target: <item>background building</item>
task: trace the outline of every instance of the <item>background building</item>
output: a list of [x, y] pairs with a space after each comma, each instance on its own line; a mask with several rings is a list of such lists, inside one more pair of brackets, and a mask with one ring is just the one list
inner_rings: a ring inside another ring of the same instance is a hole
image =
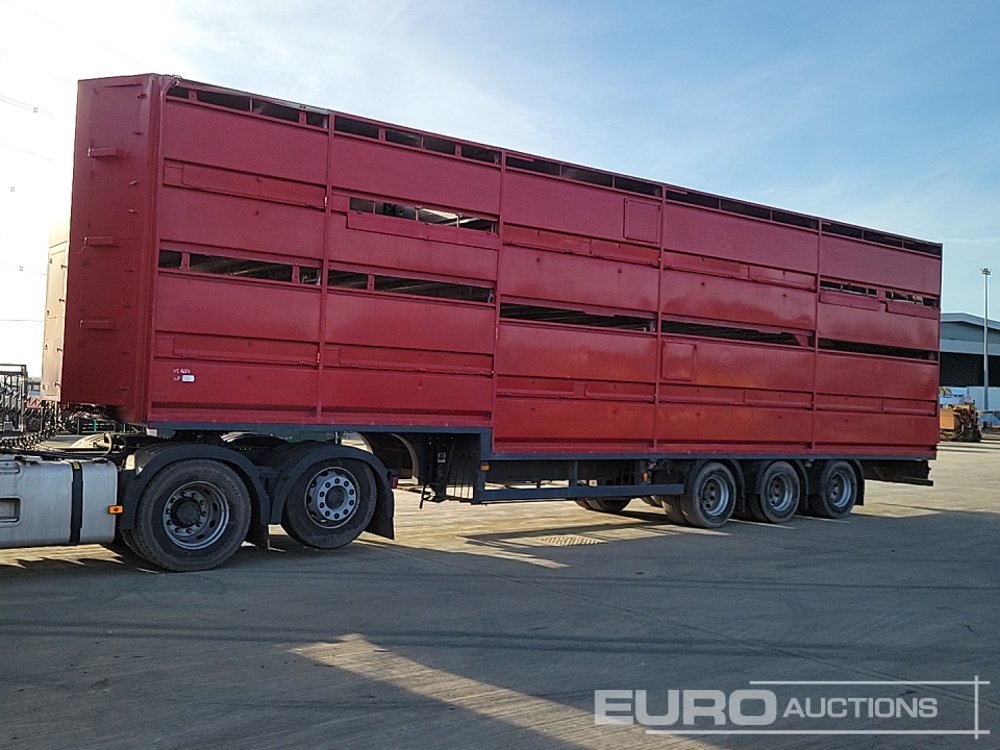
[[[948, 387], [967, 387], [969, 395], [981, 409], [983, 404], [983, 318], [966, 313], [942, 313], [941, 318], [940, 347], [941, 356], [940, 367], [940, 385]], [[989, 358], [990, 410], [1000, 410], [1000, 322], [989, 319]]]

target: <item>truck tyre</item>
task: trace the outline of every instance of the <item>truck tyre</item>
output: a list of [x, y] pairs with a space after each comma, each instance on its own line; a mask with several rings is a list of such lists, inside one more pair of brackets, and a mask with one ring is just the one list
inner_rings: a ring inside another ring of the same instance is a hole
[[710, 461], [695, 467], [684, 494], [680, 498], [680, 507], [684, 517], [690, 525], [701, 528], [718, 528], [725, 524], [734, 512], [738, 495], [738, 486], [731, 470], [722, 463]]
[[783, 461], [775, 461], [766, 465], [758, 476], [755, 491], [747, 496], [747, 506], [754, 519], [768, 523], [784, 523], [791, 519], [798, 510], [802, 494], [802, 482], [797, 471], [790, 463]]
[[357, 538], [369, 524], [374, 514], [377, 500], [375, 482], [370, 470], [364, 462], [351, 459], [328, 459], [312, 464], [290, 483], [285, 499], [281, 525], [290, 536], [303, 545], [319, 549], [333, 549], [345, 546]]
[[203, 459], [188, 459], [169, 464], [157, 473], [142, 492], [137, 505], [133, 528], [122, 530], [122, 538], [131, 550], [148, 561], [167, 570], [178, 572], [207, 570], [219, 566], [235, 553], [246, 537], [251, 517], [251, 500], [246, 484], [234, 470], [219, 461]]
[[576, 499], [577, 504], [589, 510], [606, 513], [617, 514], [622, 512], [627, 505], [631, 502], [631, 498], [621, 497], [612, 497], [608, 498], [582, 498]]
[[809, 508], [815, 516], [833, 519], [844, 517], [852, 511], [860, 493], [860, 480], [853, 466], [845, 460], [834, 460], [826, 463], [821, 472], [817, 486], [818, 492], [809, 496]]
[[669, 521], [676, 525], [689, 525], [680, 507], [680, 496], [676, 495], [658, 495], [657, 498]]

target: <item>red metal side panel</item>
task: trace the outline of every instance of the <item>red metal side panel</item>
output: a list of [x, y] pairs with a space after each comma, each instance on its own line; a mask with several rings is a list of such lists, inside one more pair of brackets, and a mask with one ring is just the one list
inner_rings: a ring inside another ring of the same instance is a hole
[[628, 261], [647, 265], [658, 266], [660, 259], [660, 249], [624, 242], [616, 242], [562, 233], [516, 226], [506, 224], [504, 239], [509, 245], [549, 250], [608, 259]]
[[877, 453], [896, 453], [903, 447], [921, 448], [932, 451], [938, 440], [938, 422], [936, 417], [870, 413], [847, 413], [835, 411], [824, 411], [817, 414], [815, 442], [818, 450]]
[[379, 142], [337, 134], [334, 140], [334, 186], [379, 197], [396, 198], [417, 204], [459, 209], [495, 216], [499, 211], [500, 191], [500, 172], [497, 168], [425, 152], [420, 152]]
[[819, 352], [816, 389], [820, 393], [925, 400], [930, 403], [937, 405], [938, 367], [937, 362], [925, 362], [843, 353]]
[[624, 240], [624, 197], [612, 191], [546, 177], [507, 172], [505, 176], [503, 213], [505, 222], [542, 229], [560, 231], [619, 241]]
[[602, 380], [652, 383], [655, 378], [656, 337], [651, 334], [632, 334], [615, 331], [608, 332], [505, 321], [500, 324], [496, 358], [497, 375], [507, 375], [585, 380]]
[[716, 446], [713, 450], [720, 452], [735, 444], [763, 447], [769, 444], [792, 446], [797, 453], [808, 447], [812, 435], [810, 412], [805, 409], [754, 407], [734, 408], [728, 405], [664, 403], [657, 406], [656, 427], [657, 439], [662, 441], [661, 449], [669, 453], [673, 446], [681, 447], [685, 444], [697, 444], [703, 449], [709, 446]]
[[886, 301], [864, 296], [825, 291], [820, 293], [820, 303], [818, 309], [818, 334], [820, 338], [929, 351], [936, 351], [938, 347], [938, 323], [936, 310], [928, 308], [922, 309], [915, 305], [908, 305], [908, 311], [919, 315], [905, 314], [888, 310]]
[[[290, 123], [250, 111], [250, 95], [215, 95], [213, 102], [160, 97], [171, 78], [145, 77], [81, 83], [69, 260], [64, 399], [117, 406], [122, 417], [135, 421], [494, 426], [494, 447], [500, 453], [833, 453], [927, 455], [935, 443], [936, 364], [884, 348], [937, 349], [937, 310], [920, 299], [893, 299], [891, 292], [937, 296], [940, 258], [779, 223], [589, 184], [590, 174], [575, 167], [554, 178], [322, 128], [323, 116]], [[329, 269], [498, 288], [499, 301], [699, 324], [733, 329], [706, 332], [738, 340], [497, 319], [498, 305], [414, 296], [450, 288], [410, 288], [411, 295], [327, 286], [359, 279], [325, 274]], [[430, 224], [350, 210], [351, 196], [440, 208], [497, 222], [506, 246], [495, 232]], [[285, 264], [278, 270], [191, 260], [196, 253]], [[805, 334], [878, 353], [813, 352]], [[228, 277], [248, 270], [319, 282], [299, 283]], [[769, 331], [795, 331], [800, 347], [769, 344]], [[831, 283], [874, 289], [851, 294], [827, 288]], [[164, 255], [165, 268], [156, 268], [160, 249], [184, 252]], [[632, 183], [645, 194], [666, 188]]]
[[[155, 318], [158, 331], [201, 334], [265, 340], [311, 342], [314, 346], [319, 336], [320, 291], [299, 285], [262, 281], [242, 281], [231, 277], [179, 275], [161, 271], [158, 285]], [[266, 319], [262, 321], [261, 310], [267, 310]]]
[[81, 81], [79, 88], [66, 299], [66, 318], [61, 397], [64, 402], [105, 404], [117, 407], [122, 419], [142, 421], [147, 390], [145, 365], [149, 342], [147, 316], [152, 249], [150, 241], [153, 187], [149, 182], [155, 151], [155, 111], [159, 101], [156, 81], [143, 77]]
[[761, 221], [698, 208], [667, 203], [664, 208], [663, 245], [665, 249], [702, 254], [801, 272], [815, 273], [817, 265], [817, 235], [811, 231], [788, 226], [780, 226]]
[[723, 322], [738, 322], [783, 328], [808, 330], [813, 328], [815, 315], [815, 292], [747, 280], [669, 270], [663, 272], [661, 303], [663, 312], [670, 316], [690, 317]]
[[[499, 239], [496, 235], [457, 229], [448, 232], [438, 227], [428, 227], [419, 223], [351, 213], [346, 216], [334, 214], [330, 223], [331, 261], [381, 268], [387, 271], [408, 271], [474, 279], [495, 280]], [[438, 229], [432, 238], [428, 229]]]
[[307, 420], [315, 411], [315, 395], [317, 391], [317, 371], [312, 369], [245, 363], [235, 366], [229, 363], [203, 361], [195, 362], [186, 358], [159, 361], [151, 376], [153, 419], [170, 421], [287, 423]]
[[200, 191], [162, 188], [161, 236], [164, 243], [178, 243], [230, 248], [321, 259], [323, 255], [323, 235], [324, 217], [321, 212], [306, 208], [245, 198], [204, 193]]
[[940, 296], [941, 259], [932, 255], [887, 247], [876, 244], [823, 234], [820, 245], [820, 273], [825, 277], [862, 282], [894, 290], [907, 291]]
[[[414, 415], [428, 415], [431, 423], [458, 423], [464, 425], [483, 425], [491, 409], [492, 391], [492, 379], [488, 376], [478, 376], [392, 370], [328, 369], [324, 374], [322, 393], [325, 419], [344, 421], [370, 421], [376, 424], [409, 424]], [[451, 421], [454, 416], [468, 417], [460, 422]]]
[[628, 309], [636, 311], [655, 311], [657, 303], [657, 270], [644, 266], [595, 258], [584, 258], [567, 254], [507, 246], [501, 252], [499, 293], [503, 295], [574, 304]]
[[343, 291], [330, 293], [326, 316], [327, 342], [332, 343], [456, 352], [493, 353], [495, 312], [493, 306], [452, 303], [443, 301], [408, 298], [394, 295]]
[[167, 97], [163, 133], [164, 158], [199, 164], [216, 166], [251, 174], [268, 175], [290, 180], [326, 185], [326, 167], [327, 133], [255, 116], [249, 113], [215, 108]]
[[813, 380], [813, 350], [804, 348], [799, 349], [710, 340], [671, 340], [663, 342], [663, 380], [689, 382], [695, 385], [763, 390], [811, 392]]
[[588, 401], [568, 399], [557, 400], [534, 398], [498, 397], [495, 409], [494, 444], [497, 452], [568, 452], [579, 451], [595, 453], [651, 449], [653, 428], [653, 405], [626, 402]]

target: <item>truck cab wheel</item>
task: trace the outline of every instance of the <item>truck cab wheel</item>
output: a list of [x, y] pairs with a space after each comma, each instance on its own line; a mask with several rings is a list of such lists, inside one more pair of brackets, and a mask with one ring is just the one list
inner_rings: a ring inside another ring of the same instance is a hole
[[361, 461], [349, 459], [328, 459], [312, 464], [290, 483], [284, 499], [284, 510], [281, 525], [290, 536], [303, 545], [319, 549], [332, 549], [344, 546], [357, 538], [368, 525], [374, 514], [377, 500], [375, 481], [368, 466]]
[[834, 519], [844, 517], [850, 513], [859, 497], [861, 480], [851, 463], [841, 460], [834, 460], [826, 463], [821, 472], [817, 486], [817, 493], [810, 495], [809, 502], [810, 510], [818, 517]]
[[245, 483], [235, 471], [217, 460], [190, 459], [170, 464], [158, 472], [142, 492], [137, 505], [133, 528], [121, 530], [122, 538], [131, 550], [143, 558], [164, 569], [179, 572], [206, 570], [217, 567], [234, 554], [246, 537], [251, 517], [250, 496]]
[[689, 525], [702, 528], [719, 528], [727, 522], [735, 510], [739, 489], [732, 471], [722, 462], [709, 461], [695, 466], [680, 501], [680, 508]]

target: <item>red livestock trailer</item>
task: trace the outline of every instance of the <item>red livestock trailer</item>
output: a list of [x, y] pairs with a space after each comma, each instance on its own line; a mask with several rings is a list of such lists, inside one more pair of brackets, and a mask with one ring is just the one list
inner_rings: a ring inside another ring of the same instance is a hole
[[[144, 431], [115, 437], [108, 449], [118, 471], [117, 531], [134, 549], [165, 568], [194, 569], [218, 565], [247, 537], [264, 542], [267, 523], [281, 523], [299, 541], [319, 547], [340, 547], [366, 529], [391, 535], [393, 476], [417, 478], [427, 499], [459, 498], [475, 503], [570, 498], [593, 510], [618, 512], [634, 497], [663, 505], [671, 520], [715, 528], [736, 512], [778, 523], [800, 510], [836, 518], [863, 501], [864, 478], [925, 484], [937, 441], [938, 333], [941, 245], [164, 75], [81, 81], [66, 282], [64, 340], [58, 305], [49, 304], [54, 333], [47, 336], [45, 393], [68, 406], [84, 405]], [[342, 444], [349, 432], [367, 441], [369, 452]]]

